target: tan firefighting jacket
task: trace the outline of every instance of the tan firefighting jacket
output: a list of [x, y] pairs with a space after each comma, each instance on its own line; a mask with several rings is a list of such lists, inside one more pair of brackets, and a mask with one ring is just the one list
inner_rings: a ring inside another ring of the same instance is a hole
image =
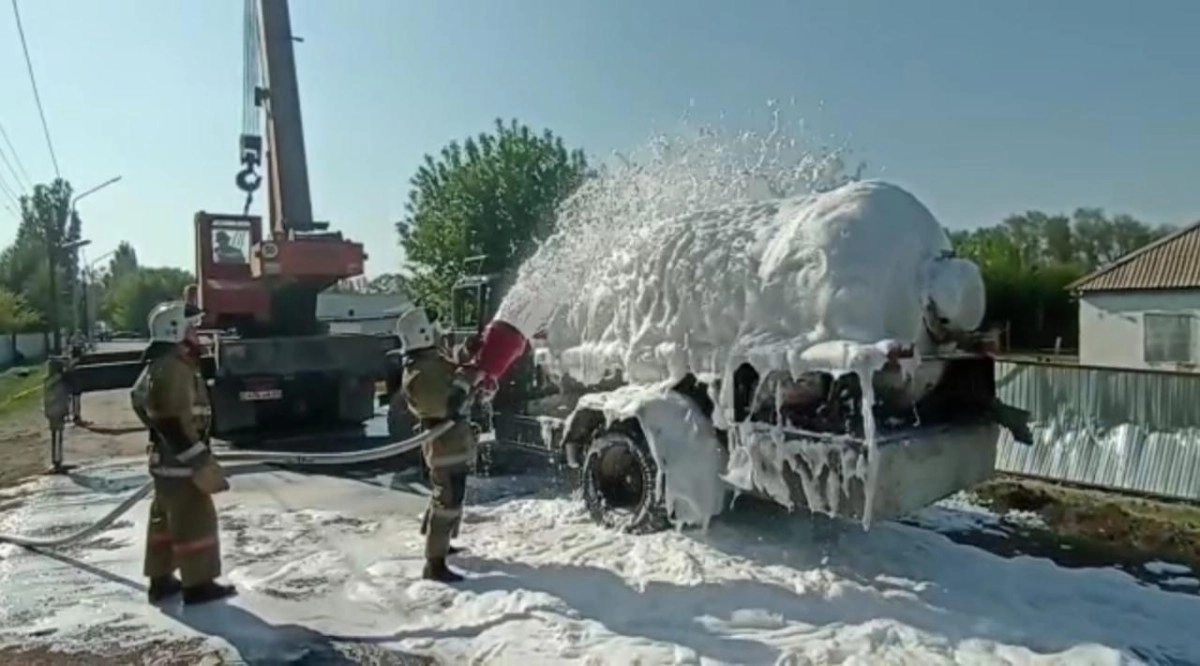
[[[411, 412], [419, 419], [425, 429], [430, 429], [451, 418], [458, 418], [457, 414], [451, 414], [449, 404], [456, 389], [457, 369], [453, 363], [433, 349], [417, 351], [406, 358], [401, 390]], [[459, 421], [452, 428], [425, 447], [426, 464], [432, 469], [453, 469], [467, 466], [475, 454], [475, 437], [469, 423], [464, 419]]]
[[143, 370], [133, 388], [131, 397], [134, 409], [150, 429], [157, 432], [164, 419], [177, 419], [186, 441], [172, 441], [160, 433], [155, 438], [150, 457], [150, 471], [154, 476], [187, 478], [192, 476], [193, 471], [210, 460], [211, 454], [207, 443], [211, 418], [211, 411], [204, 379], [196, 362], [177, 350], [154, 358]]

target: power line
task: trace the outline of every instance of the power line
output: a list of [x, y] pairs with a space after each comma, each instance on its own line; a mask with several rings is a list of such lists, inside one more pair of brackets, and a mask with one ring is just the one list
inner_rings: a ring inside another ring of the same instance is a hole
[[7, 197], [14, 205], [19, 205], [19, 201], [17, 193], [8, 186], [4, 178], [0, 175], [0, 193]]
[[7, 182], [3, 174], [0, 174], [0, 192], [8, 196], [13, 202], [17, 201], [19, 192], [22, 188], [18, 185], [17, 189], [13, 189]]
[[[7, 166], [9, 171], [12, 175], [12, 179], [21, 193], [26, 193], [27, 187], [21, 181], [15, 170], [14, 170], [3, 149], [0, 149], [0, 160]], [[4, 174], [0, 171], [0, 183], [4, 182]]]
[[[0, 123], [0, 135], [7, 147], [16, 165], [16, 170], [6, 157], [4, 163], [8, 166], [19, 186], [26, 190], [33, 189], [33, 183], [26, 170], [15, 148], [12, 144], [4, 127], [3, 123]], [[20, 180], [22, 175], [24, 178], [24, 185]], [[3, 151], [0, 151], [0, 157], [3, 157]], [[18, 169], [20, 173], [18, 176]]]
[[61, 178], [61, 174], [51, 139], [32, 64], [25, 35], [20, 17], [17, 0], [11, 0], [15, 20], [19, 34], [29, 77], [47, 145], [56, 177]]

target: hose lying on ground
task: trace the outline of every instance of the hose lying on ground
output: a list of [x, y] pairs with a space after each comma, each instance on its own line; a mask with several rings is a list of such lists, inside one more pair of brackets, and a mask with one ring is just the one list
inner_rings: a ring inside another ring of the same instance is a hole
[[[261, 464], [304, 465], [345, 465], [385, 459], [402, 454], [420, 447], [425, 441], [439, 436], [455, 424], [452, 420], [406, 440], [362, 451], [330, 453], [315, 453], [252, 451], [214, 452], [219, 461], [235, 463], [226, 471], [231, 475], [243, 474], [253, 471]], [[92, 524], [71, 534], [55, 537], [31, 537], [0, 533], [0, 543], [5, 542], [29, 548], [56, 548], [80, 541], [106, 528], [151, 492], [153, 485], [152, 480], [139, 488], [110, 512]]]

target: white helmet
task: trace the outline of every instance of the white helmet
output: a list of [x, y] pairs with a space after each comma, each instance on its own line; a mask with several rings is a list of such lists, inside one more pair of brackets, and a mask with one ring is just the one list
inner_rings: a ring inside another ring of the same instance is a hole
[[428, 317], [426, 310], [422, 307], [414, 307], [401, 314], [396, 321], [395, 333], [399, 339], [405, 353], [409, 353], [423, 349], [435, 347], [437, 332]]
[[179, 343], [185, 339], [188, 329], [199, 325], [202, 317], [202, 312], [196, 307], [182, 301], [170, 301], [159, 304], [151, 311], [148, 317], [148, 326], [151, 342]]

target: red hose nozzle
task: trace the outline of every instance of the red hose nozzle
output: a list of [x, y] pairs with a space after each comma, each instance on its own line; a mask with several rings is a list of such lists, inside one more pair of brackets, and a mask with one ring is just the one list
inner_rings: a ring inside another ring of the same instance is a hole
[[487, 378], [497, 383], [524, 352], [528, 343], [524, 335], [512, 325], [498, 319], [490, 322], [483, 331], [480, 347], [475, 356], [475, 366]]

